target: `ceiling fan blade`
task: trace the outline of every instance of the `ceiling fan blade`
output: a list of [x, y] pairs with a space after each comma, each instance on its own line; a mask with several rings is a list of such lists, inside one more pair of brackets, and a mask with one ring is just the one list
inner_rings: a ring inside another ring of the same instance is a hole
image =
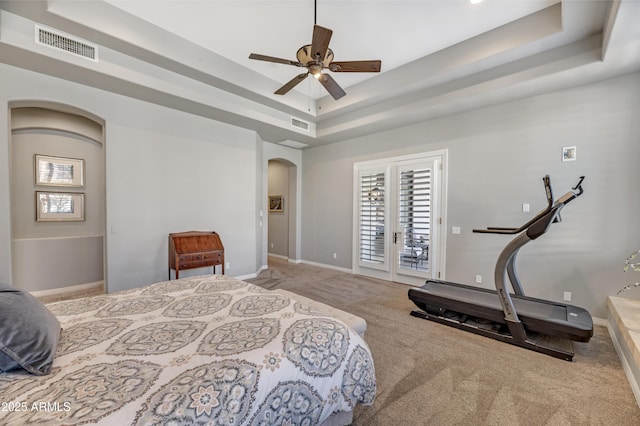
[[319, 81], [325, 88], [336, 101], [347, 94], [330, 75], [326, 74], [322, 74], [318, 79]]
[[283, 95], [285, 94], [305, 79], [308, 75], [308, 73], [304, 73], [298, 75], [288, 82], [283, 86], [277, 90], [274, 94]]
[[303, 65], [302, 63], [295, 61], [284, 59], [253, 53], [249, 54], [249, 59], [259, 60], [264, 61], [284, 64], [297, 66], [302, 67]]
[[311, 50], [311, 56], [315, 61], [319, 54], [319, 61], [323, 61], [327, 53], [328, 48], [332, 35], [332, 30], [322, 27], [318, 25], [314, 25], [313, 35], [312, 39]]
[[329, 65], [329, 69], [334, 72], [380, 72], [381, 66], [381, 60], [369, 60], [367, 61], [351, 61], [333, 62]]

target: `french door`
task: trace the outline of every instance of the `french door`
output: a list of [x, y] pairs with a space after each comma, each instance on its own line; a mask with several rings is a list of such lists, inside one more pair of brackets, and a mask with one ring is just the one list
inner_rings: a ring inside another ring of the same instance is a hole
[[444, 267], [444, 241], [441, 237], [444, 226], [444, 191], [446, 150], [432, 153], [394, 158], [370, 162], [356, 163], [354, 167], [354, 272], [360, 274], [413, 285], [422, 285], [426, 279], [440, 277]]

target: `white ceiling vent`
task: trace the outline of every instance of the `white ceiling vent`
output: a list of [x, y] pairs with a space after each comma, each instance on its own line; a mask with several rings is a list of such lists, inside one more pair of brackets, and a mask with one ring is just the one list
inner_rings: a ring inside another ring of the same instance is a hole
[[307, 147], [308, 145], [303, 143], [289, 140], [285, 140], [287, 141], [279, 142], [280, 146], [281, 145], [293, 148], [300, 149]]
[[98, 51], [97, 46], [84, 40], [56, 30], [36, 25], [35, 28], [35, 42], [41, 45], [50, 47], [60, 51], [63, 51], [98, 63]]
[[306, 132], [309, 132], [309, 122], [304, 121], [296, 118], [295, 117], [291, 117], [291, 126], [298, 129], [302, 130]]

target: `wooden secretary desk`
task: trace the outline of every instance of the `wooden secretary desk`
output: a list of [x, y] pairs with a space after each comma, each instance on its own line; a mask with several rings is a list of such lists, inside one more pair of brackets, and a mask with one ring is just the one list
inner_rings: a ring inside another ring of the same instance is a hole
[[191, 232], [173, 233], [169, 234], [169, 281], [171, 278], [171, 269], [175, 269], [175, 276], [178, 280], [180, 270], [185, 270], [212, 266], [214, 274], [216, 265], [222, 265], [222, 274], [224, 274], [224, 249], [219, 235], [215, 232], [207, 232], [189, 231]]

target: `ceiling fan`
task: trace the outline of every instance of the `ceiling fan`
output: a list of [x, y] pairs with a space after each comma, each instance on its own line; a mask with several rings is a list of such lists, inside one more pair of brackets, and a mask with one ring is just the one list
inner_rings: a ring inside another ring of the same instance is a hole
[[333, 51], [328, 47], [332, 34], [332, 30], [314, 24], [312, 42], [299, 48], [296, 54], [297, 61], [284, 59], [253, 53], [248, 56], [252, 59], [284, 64], [307, 68], [307, 72], [298, 75], [273, 93], [280, 95], [284, 95], [301, 82], [307, 78], [309, 74], [313, 74], [335, 100], [342, 98], [346, 93], [330, 75], [321, 71], [328, 70], [334, 72], [380, 72], [381, 60], [353, 61], [333, 61], [334, 57]]

